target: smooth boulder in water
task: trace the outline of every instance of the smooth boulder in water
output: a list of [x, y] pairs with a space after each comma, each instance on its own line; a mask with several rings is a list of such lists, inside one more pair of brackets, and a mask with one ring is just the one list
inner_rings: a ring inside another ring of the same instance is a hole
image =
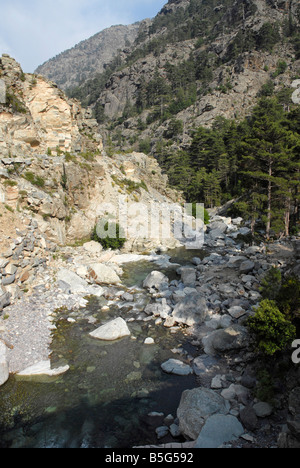
[[120, 317], [115, 319], [100, 327], [94, 331], [90, 333], [90, 336], [97, 339], [105, 341], [114, 341], [127, 336], [132, 335], [125, 321]]

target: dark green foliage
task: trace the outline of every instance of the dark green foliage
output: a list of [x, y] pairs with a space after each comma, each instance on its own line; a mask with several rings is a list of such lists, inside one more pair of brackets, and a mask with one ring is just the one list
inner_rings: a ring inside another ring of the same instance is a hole
[[296, 328], [285, 316], [278, 308], [275, 301], [272, 301], [265, 299], [260, 304], [256, 311], [254, 316], [248, 319], [248, 326], [250, 331], [254, 337], [257, 349], [267, 356], [273, 356], [275, 353], [283, 351], [292, 343], [296, 336]]
[[5, 105], [11, 107], [14, 112], [22, 113], [23, 114], [27, 113], [27, 110], [24, 105], [20, 100], [14, 93], [13, 91], [7, 91], [6, 96], [6, 101]]
[[283, 89], [273, 98], [262, 98], [254, 109], [251, 117], [239, 123], [221, 118], [217, 119], [211, 129], [200, 127], [193, 132], [191, 145], [184, 151], [175, 152], [162, 142], [156, 145], [155, 155], [163, 169], [167, 172], [170, 184], [182, 191], [188, 202], [204, 203], [208, 208], [237, 197], [238, 201], [234, 207], [235, 215], [250, 220], [253, 234], [258, 221], [260, 229], [264, 227], [267, 237], [288, 234], [298, 221], [300, 195], [299, 197], [300, 182], [299, 178], [300, 164], [300, 112], [299, 107], [290, 110], [290, 94]]
[[282, 278], [281, 271], [279, 268], [272, 267], [266, 274], [262, 280], [261, 284], [261, 288], [260, 290], [261, 294], [264, 299], [275, 300], [281, 287]]
[[[106, 222], [104, 226], [104, 230], [107, 234], [107, 236], [99, 237], [97, 231], [99, 232], [96, 225], [92, 233], [91, 238], [93, 240], [100, 243], [105, 250], [111, 249], [114, 250], [121, 249], [124, 245], [127, 239], [124, 237], [124, 233], [122, 229], [118, 223]], [[108, 234], [108, 230], [113, 233], [111, 237]]]
[[278, 305], [281, 310], [292, 320], [298, 322], [300, 318], [300, 283], [299, 279], [295, 276], [291, 275], [284, 280], [282, 285], [277, 294], [276, 299]]

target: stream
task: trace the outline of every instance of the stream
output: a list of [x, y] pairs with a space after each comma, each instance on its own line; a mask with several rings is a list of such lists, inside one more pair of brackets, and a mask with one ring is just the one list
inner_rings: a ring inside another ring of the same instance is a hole
[[[157, 444], [156, 427], [163, 425], [163, 418], [148, 414], [152, 412], [176, 415], [183, 390], [197, 387], [196, 376], [190, 375], [185, 377], [166, 374], [161, 370], [161, 363], [176, 356], [172, 350], [179, 349], [193, 356], [197, 356], [197, 349], [189, 343], [189, 339], [180, 328], [175, 334], [162, 325], [155, 325], [153, 319], [148, 320], [143, 310], [150, 298], [145, 290], [141, 287], [144, 279], [152, 270], [161, 270], [171, 279], [177, 278], [175, 267], [159, 267], [147, 260], [123, 265], [123, 284], [135, 297], [134, 303], [122, 303], [102, 298], [91, 297], [86, 307], [73, 314], [65, 310], [58, 311], [51, 349], [51, 359], [53, 367], [68, 364], [71, 370], [57, 378], [11, 376], [6, 384], [0, 388], [0, 448], [127, 448], [140, 445]], [[113, 342], [98, 341], [90, 337], [89, 333], [107, 321], [119, 316], [127, 320], [132, 336]], [[203, 253], [180, 249], [168, 253], [172, 262], [187, 265], [193, 256], [204, 257]], [[147, 337], [153, 338], [155, 344], [145, 346], [144, 342]], [[169, 435], [159, 443], [175, 440]], [[105, 305], [109, 306], [109, 310], [102, 310]], [[90, 323], [89, 317], [93, 317], [94, 323]], [[73, 316], [74, 322], [67, 320]]]

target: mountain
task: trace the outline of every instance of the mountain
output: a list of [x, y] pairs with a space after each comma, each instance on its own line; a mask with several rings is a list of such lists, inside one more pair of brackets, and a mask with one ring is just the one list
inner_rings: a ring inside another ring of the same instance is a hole
[[121, 51], [132, 44], [136, 38], [138, 34], [140, 23], [136, 23], [128, 26], [120, 25], [115, 25], [100, 32], [88, 39], [81, 42], [74, 47], [58, 55], [37, 68], [36, 73], [40, 74], [57, 83], [60, 88], [64, 90], [68, 88], [76, 86], [95, 75], [104, 71], [105, 65], [112, 61]]
[[[192, 128], [200, 125], [211, 126], [216, 117], [243, 118], [255, 104], [259, 91], [271, 80], [277, 89], [290, 85], [293, 77], [297, 77], [298, 71], [297, 51], [299, 47], [299, 26], [300, 12], [299, 3], [294, 0], [279, 1], [271, 0], [226, 0], [222, 2], [218, 0], [170, 0], [153, 20], [141, 24], [133, 46], [117, 57], [106, 67], [105, 71], [69, 91], [70, 96], [78, 98], [86, 106], [92, 106], [105, 138], [109, 135], [119, 149], [138, 148], [141, 140], [154, 155], [157, 142], [166, 142], [174, 133], [174, 119], [180, 122], [175, 127], [176, 145], [183, 147], [191, 141], [190, 134]], [[288, 65], [283, 73], [274, 77], [281, 60]]]
[[70, 97], [79, 99], [84, 106], [90, 108], [99, 124], [108, 153], [140, 151], [154, 156], [169, 179], [170, 185], [182, 191], [185, 199], [191, 202], [203, 202], [210, 208], [234, 198], [238, 200], [232, 212], [250, 220], [253, 234], [260, 221], [268, 239], [272, 235], [287, 235], [291, 230], [296, 230], [299, 219], [299, 153], [299, 134], [297, 130], [299, 119], [300, 32], [300, 3], [295, 0], [169, 0], [155, 18], [141, 24], [133, 45], [114, 58], [101, 73], [68, 91]]

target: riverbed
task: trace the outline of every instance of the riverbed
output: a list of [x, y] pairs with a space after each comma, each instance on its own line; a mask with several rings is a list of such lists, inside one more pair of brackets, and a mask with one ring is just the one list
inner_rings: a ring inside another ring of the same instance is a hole
[[[26, 378], [12, 376], [0, 390], [0, 448], [54, 448], [58, 447], [75, 448], [103, 447], [120, 448], [157, 443], [155, 428], [163, 424], [164, 417], [171, 414], [175, 417], [183, 390], [196, 387], [195, 375], [177, 376], [164, 373], [160, 367], [163, 362], [179, 354], [183, 359], [186, 355], [197, 356], [197, 349], [189, 344], [189, 338], [182, 329], [170, 331], [162, 325], [156, 325], [153, 318], [147, 317], [142, 311], [150, 299], [141, 286], [146, 276], [155, 269], [160, 269], [172, 279], [176, 279], [176, 267], [168, 266], [159, 267], [146, 261], [123, 265], [123, 283], [134, 297], [133, 304], [90, 296], [87, 306], [73, 313], [64, 309], [57, 312], [56, 328], [53, 332], [51, 351], [51, 360], [54, 367], [67, 364], [71, 367], [66, 374], [55, 378], [44, 377]], [[94, 340], [89, 335], [98, 325], [118, 316], [124, 317], [131, 331], [131, 336], [111, 343]], [[180, 249], [170, 253], [170, 262], [187, 264], [195, 254], [201, 256], [201, 252], [191, 252]], [[144, 340], [149, 337], [154, 339], [154, 344], [146, 345]], [[174, 440], [169, 434], [163, 441]]]

